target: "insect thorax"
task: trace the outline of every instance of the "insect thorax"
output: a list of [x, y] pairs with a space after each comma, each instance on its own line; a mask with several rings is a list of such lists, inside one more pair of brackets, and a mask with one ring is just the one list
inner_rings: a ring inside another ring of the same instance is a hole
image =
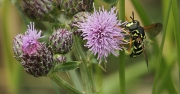
[[137, 39], [138, 37], [142, 39], [142, 41], [145, 37], [146, 38], [144, 30], [139, 24], [139, 21], [135, 20], [134, 21], [127, 23], [125, 26], [129, 31], [133, 40]]

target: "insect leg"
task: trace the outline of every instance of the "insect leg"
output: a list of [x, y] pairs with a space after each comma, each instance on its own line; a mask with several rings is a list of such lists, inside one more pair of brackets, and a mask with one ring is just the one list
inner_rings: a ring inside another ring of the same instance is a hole
[[130, 55], [130, 51], [132, 46], [132, 38], [130, 38], [128, 51]]

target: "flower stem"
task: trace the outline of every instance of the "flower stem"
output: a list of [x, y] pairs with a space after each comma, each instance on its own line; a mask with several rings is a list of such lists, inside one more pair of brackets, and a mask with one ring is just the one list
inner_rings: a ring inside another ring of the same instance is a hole
[[80, 67], [80, 70], [83, 82], [85, 86], [86, 93], [89, 94], [93, 94], [95, 91], [94, 84], [92, 79], [93, 77], [92, 78], [91, 66], [88, 67], [87, 65], [88, 63], [86, 59], [86, 58], [85, 54], [84, 54], [82, 49], [80, 45], [80, 41], [79, 43], [78, 38], [77, 36], [74, 36], [74, 44], [73, 48], [74, 54], [77, 60], [82, 61], [82, 62], [79, 67]]
[[72, 94], [83, 94], [83, 93], [79, 91], [66, 82], [60, 78], [57, 74], [53, 73], [49, 73], [51, 74], [48, 74], [48, 77], [55, 82], [61, 87], [68, 92]]
[[120, 86], [120, 94], [125, 94], [125, 55], [124, 51], [121, 51], [120, 53], [121, 57], [120, 55], [120, 60], [121, 60], [119, 64], [119, 80], [120, 84], [119, 82]]
[[124, 21], [125, 19], [125, 0], [119, 0], [119, 1], [118, 5], [119, 3], [118, 12], [119, 14], [118, 15], [120, 20]]
[[[120, 59], [119, 66], [119, 78], [120, 90], [120, 94], [125, 94], [125, 51], [119, 51], [120, 54], [119, 59]], [[124, 21], [125, 19], [125, 0], [119, 0], [119, 4], [118, 2], [119, 6], [118, 11], [119, 15], [118, 15], [120, 20]]]

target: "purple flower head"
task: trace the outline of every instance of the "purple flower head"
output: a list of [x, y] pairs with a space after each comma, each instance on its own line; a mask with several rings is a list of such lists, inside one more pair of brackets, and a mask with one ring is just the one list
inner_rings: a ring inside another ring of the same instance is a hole
[[125, 44], [119, 39], [124, 39], [124, 34], [122, 30], [117, 26], [121, 26], [119, 25], [124, 24], [119, 21], [118, 22], [116, 15], [117, 15], [117, 11], [115, 7], [111, 8], [111, 10], [109, 11], [105, 10], [103, 6], [102, 8], [99, 8], [99, 11], [95, 10], [95, 7], [94, 9], [94, 13], [88, 15], [86, 20], [85, 18], [82, 23], [79, 23], [79, 30], [83, 31], [82, 32], [83, 40], [87, 40], [87, 42], [85, 46], [89, 48], [90, 52], [91, 50], [94, 55], [98, 55], [97, 59], [101, 61], [98, 62], [100, 63], [104, 58], [107, 63], [106, 58], [111, 53], [116, 56], [120, 55], [115, 51], [120, 50], [122, 50], [119, 45], [121, 44]]
[[34, 27], [34, 23], [30, 23], [30, 25], [28, 25], [28, 27], [27, 32], [26, 30], [24, 37], [23, 35], [22, 46], [22, 50], [24, 54], [32, 54], [36, 52], [40, 45], [38, 41], [38, 39], [43, 37], [45, 36], [41, 36], [41, 31], [38, 32]]

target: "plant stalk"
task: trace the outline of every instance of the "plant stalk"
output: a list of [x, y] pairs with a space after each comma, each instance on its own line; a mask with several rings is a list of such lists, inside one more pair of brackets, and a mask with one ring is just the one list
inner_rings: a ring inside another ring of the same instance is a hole
[[74, 36], [74, 42], [73, 51], [75, 56], [78, 61], [82, 61], [82, 62], [79, 67], [80, 67], [80, 70], [83, 82], [85, 86], [85, 90], [87, 94], [94, 94], [95, 90], [96, 91], [94, 86], [92, 74], [91, 66], [87, 66], [87, 64], [90, 62], [87, 62], [86, 57], [84, 51], [83, 52], [81, 45], [80, 47], [80, 43], [79, 40], [77, 36]]
[[57, 85], [61, 87], [65, 90], [71, 94], [83, 94], [83, 93], [79, 91], [63, 80], [56, 74], [54, 73], [49, 73], [48, 76], [49, 78], [55, 82], [56, 82]]
[[[125, 51], [119, 51], [120, 54], [119, 59], [120, 59], [119, 64], [119, 80], [120, 88], [119, 91], [120, 89], [120, 94], [125, 94]], [[118, 2], [119, 6], [118, 11], [119, 14], [118, 15], [120, 20], [124, 21], [125, 19], [125, 0], [119, 0], [119, 4]]]

